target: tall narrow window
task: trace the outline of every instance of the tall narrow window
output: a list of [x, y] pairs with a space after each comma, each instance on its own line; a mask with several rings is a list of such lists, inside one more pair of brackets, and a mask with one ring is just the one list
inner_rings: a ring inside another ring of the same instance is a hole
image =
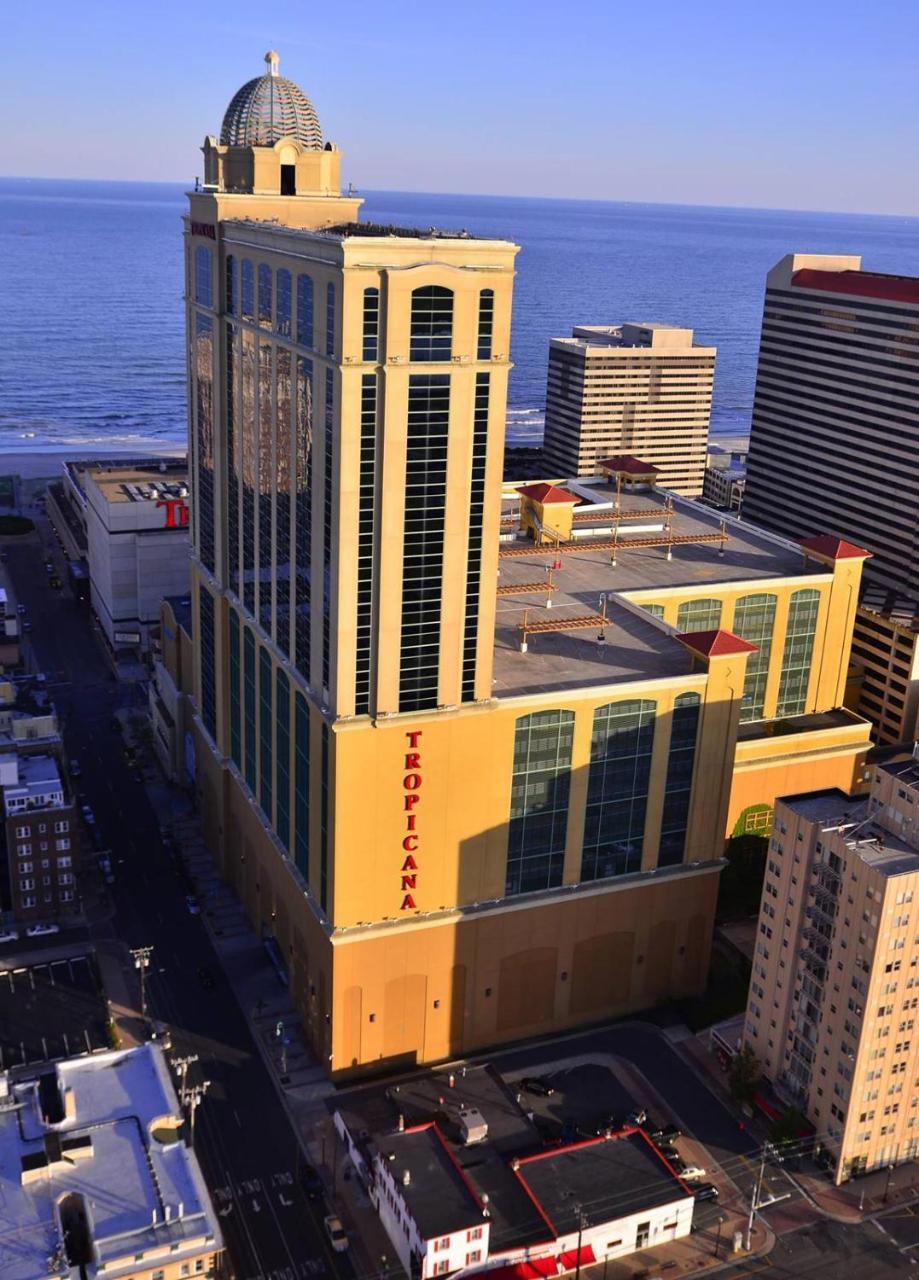
[[740, 598], [735, 607], [732, 632], [741, 638], [757, 646], [757, 652], [749, 653], [740, 714], [741, 722], [760, 720], [764, 714], [765, 695], [771, 655], [777, 595], [768, 593], [757, 593]]
[[225, 286], [226, 300], [225, 309], [228, 314], [235, 315], [237, 310], [237, 268], [235, 256], [231, 254], [226, 257], [225, 270]]
[[267, 820], [272, 822], [273, 774], [272, 746], [274, 732], [272, 662], [267, 648], [261, 647], [259, 651], [259, 789], [259, 804]]
[[212, 573], [215, 569], [215, 476], [213, 398], [213, 321], [210, 316], [195, 313], [195, 404], [196, 432], [198, 553], [202, 562]]
[[682, 632], [701, 632], [719, 629], [723, 602], [717, 599], [697, 599], [684, 602], [679, 606], [677, 617], [677, 629]]
[[255, 316], [254, 267], [251, 260], [243, 258], [241, 266], [241, 296], [242, 320], [253, 321]]
[[276, 476], [275, 567], [275, 622], [276, 640], [283, 654], [290, 656], [291, 519], [292, 497], [292, 409], [291, 352], [280, 345], [276, 349]]
[[330, 690], [331, 652], [331, 574], [333, 515], [334, 425], [334, 371], [326, 368], [325, 377], [324, 435], [323, 498], [323, 553], [324, 569], [323, 592], [322, 673], [323, 689]]
[[260, 326], [270, 328], [272, 324], [272, 268], [266, 264], [260, 264], [258, 268], [258, 317]]
[[272, 615], [273, 494], [275, 470], [273, 463], [273, 445], [272, 366], [273, 344], [263, 340], [259, 345], [259, 406], [258, 481], [258, 618], [266, 632], [273, 634]]
[[815, 589], [803, 589], [791, 593], [776, 714], [782, 716], [798, 715], [805, 711], [817, 618], [821, 594]]
[[278, 334], [287, 337], [291, 335], [292, 288], [290, 271], [282, 268], [277, 271], [276, 284], [276, 307], [275, 326]]
[[490, 374], [476, 374], [470, 493], [470, 512], [468, 524], [467, 568], [462, 669], [462, 701], [472, 701], [475, 697], [475, 682], [479, 621], [480, 589], [485, 486], [485, 473], [487, 456]]
[[200, 305], [211, 308], [213, 304], [212, 254], [211, 250], [204, 246], [198, 246], [195, 251], [195, 301]]
[[295, 751], [294, 840], [294, 862], [306, 881], [309, 877], [309, 826], [310, 804], [310, 717], [308, 703], [301, 693], [297, 692], [295, 696]]
[[239, 509], [241, 497], [240, 444], [238, 413], [237, 373], [239, 366], [238, 343], [238, 330], [235, 324], [226, 323], [226, 377], [225, 406], [227, 445], [227, 463], [225, 480], [227, 521], [227, 557], [230, 588], [239, 595], [240, 548], [239, 543]]
[[453, 291], [440, 286], [424, 286], [413, 291], [411, 297], [410, 338], [410, 359], [414, 362], [449, 361], [452, 353]]
[[296, 445], [295, 542], [295, 662], [298, 670], [306, 680], [310, 680], [310, 628], [312, 581], [312, 515], [313, 365], [311, 361], [299, 356], [296, 362]]
[[240, 622], [235, 610], [231, 608], [229, 612], [229, 684], [230, 755], [237, 768], [242, 768], [241, 718], [241, 685]]
[[215, 644], [215, 612], [213, 596], [202, 586], [199, 595], [199, 608], [201, 635], [201, 715], [205, 728], [212, 739], [216, 739], [216, 667]]
[[326, 322], [325, 351], [327, 356], [334, 356], [335, 352], [336, 301], [335, 284], [329, 281], [326, 292]]
[[690, 805], [701, 699], [697, 693], [684, 693], [675, 699], [672, 721], [658, 861], [659, 867], [679, 864], [683, 860]]
[[494, 316], [494, 292], [490, 289], [483, 289], [479, 295], [478, 330], [477, 355], [479, 360], [486, 360], [491, 359], [492, 353], [493, 326]]
[[361, 376], [361, 428], [358, 485], [358, 551], [357, 574], [356, 643], [355, 714], [368, 714], [370, 707], [373, 637], [373, 606], [377, 400], [377, 375], [372, 373]]
[[596, 880], [639, 871], [641, 866], [655, 724], [656, 702], [649, 700], [630, 700], [605, 705], [596, 709], [593, 724], [581, 880]]
[[281, 188], [279, 193], [282, 195], [289, 196], [296, 195], [296, 166], [291, 164], [281, 164], [280, 169]]
[[311, 276], [304, 274], [297, 276], [297, 341], [300, 346], [312, 349], [314, 344], [314, 290]]
[[365, 361], [377, 361], [379, 345], [380, 293], [378, 288], [368, 288], [364, 290], [363, 311], [363, 345], [362, 354]]
[[436, 707], [438, 699], [439, 651], [443, 584], [443, 565], [450, 388], [450, 375], [412, 375], [409, 379], [407, 435], [400, 663], [400, 711], [410, 711]]
[[250, 791], [255, 795], [257, 770], [256, 757], [256, 680], [255, 643], [253, 634], [247, 626], [244, 630], [244, 733], [245, 763], [244, 776]]
[[328, 724], [323, 720], [321, 734], [320, 855], [320, 904], [324, 912], [328, 910], [328, 879], [330, 823], [330, 730]]
[[242, 600], [250, 615], [255, 615], [256, 566], [255, 562], [256, 494], [258, 479], [258, 442], [256, 432], [256, 412], [257, 362], [255, 336], [252, 332], [244, 329], [241, 334], [242, 340], [241, 470], [242, 478]]
[[276, 673], [275, 708], [275, 757], [276, 779], [276, 815], [275, 828], [279, 839], [286, 848], [290, 846], [290, 822], [289, 818], [290, 792], [290, 687], [287, 675], [279, 668]]
[[552, 710], [520, 717], [516, 722], [507, 861], [506, 891], [509, 896], [556, 887], [562, 883], [567, 832], [574, 711]]

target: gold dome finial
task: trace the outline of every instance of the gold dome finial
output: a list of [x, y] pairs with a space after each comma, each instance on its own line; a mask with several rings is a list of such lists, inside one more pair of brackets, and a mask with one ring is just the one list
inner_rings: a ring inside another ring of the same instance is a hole
[[270, 50], [265, 56], [264, 60], [267, 65], [269, 75], [276, 76], [279, 74], [279, 55], [275, 50]]

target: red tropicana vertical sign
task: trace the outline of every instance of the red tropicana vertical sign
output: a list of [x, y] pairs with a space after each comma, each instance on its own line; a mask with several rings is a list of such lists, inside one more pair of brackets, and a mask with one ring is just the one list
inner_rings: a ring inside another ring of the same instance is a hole
[[166, 499], [157, 501], [156, 508], [166, 508], [165, 528], [178, 528], [187, 527], [189, 522], [189, 510], [185, 501], [181, 499]]
[[417, 909], [414, 893], [417, 887], [418, 863], [415, 855], [419, 852], [420, 836], [418, 829], [418, 808], [421, 796], [422, 780], [421, 752], [418, 748], [422, 731], [410, 731], [405, 734], [409, 750], [404, 754], [403, 773], [403, 797], [404, 831], [402, 841], [403, 860], [401, 866], [401, 888], [402, 898], [400, 910], [404, 911]]

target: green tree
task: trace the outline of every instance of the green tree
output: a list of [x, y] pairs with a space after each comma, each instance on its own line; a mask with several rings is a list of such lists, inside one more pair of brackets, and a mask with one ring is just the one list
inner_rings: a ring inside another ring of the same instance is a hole
[[723, 869], [719, 891], [718, 913], [720, 917], [754, 914], [758, 911], [765, 871], [768, 842], [766, 837], [749, 834], [733, 836], [727, 843], [725, 854], [728, 865]]
[[761, 1079], [761, 1070], [757, 1057], [751, 1048], [745, 1045], [731, 1060], [728, 1075], [728, 1082], [732, 1097], [739, 1102], [746, 1104], [752, 1103]]
[[786, 1144], [797, 1142], [801, 1134], [808, 1132], [809, 1128], [807, 1120], [800, 1110], [794, 1107], [790, 1107], [775, 1120], [770, 1129], [770, 1140], [779, 1148]]

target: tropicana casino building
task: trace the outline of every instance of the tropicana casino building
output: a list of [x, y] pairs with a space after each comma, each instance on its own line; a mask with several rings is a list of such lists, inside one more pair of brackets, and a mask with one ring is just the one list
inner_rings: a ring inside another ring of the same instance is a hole
[[437, 1058], [641, 1008], [703, 988], [726, 825], [760, 801], [818, 785], [857, 788], [867, 740], [864, 723], [841, 707], [863, 552], [837, 540], [814, 538], [806, 549], [658, 491], [651, 469], [630, 458], [610, 459], [595, 477], [503, 487], [502, 472], [515, 244], [465, 235], [360, 224], [358, 197], [339, 193], [339, 151], [324, 139], [312, 104], [267, 55], [268, 73], [243, 86], [228, 107], [220, 137], [204, 141], [205, 183], [189, 195], [186, 247], [190, 391], [197, 786], [207, 838], [257, 928], [277, 943], [315, 1048], [333, 1072]]

